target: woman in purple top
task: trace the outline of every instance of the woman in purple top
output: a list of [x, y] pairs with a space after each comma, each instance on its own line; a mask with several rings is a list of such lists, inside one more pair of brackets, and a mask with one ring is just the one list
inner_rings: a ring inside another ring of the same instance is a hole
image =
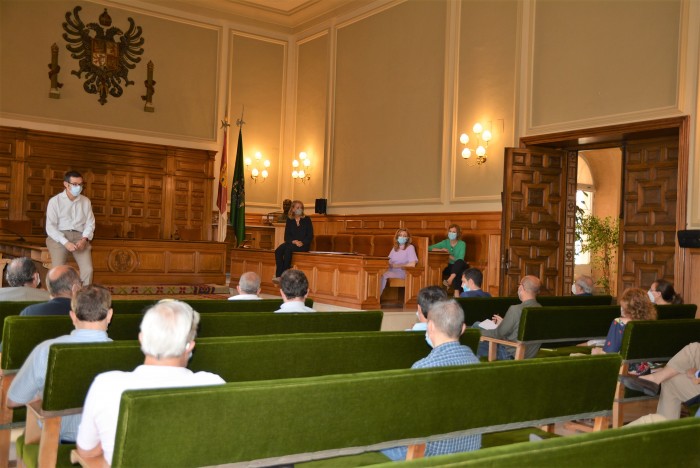
[[385, 289], [388, 278], [405, 278], [406, 274], [404, 268], [409, 267], [414, 267], [418, 260], [416, 253], [415, 248], [411, 243], [411, 238], [407, 229], [398, 229], [395, 236], [394, 246], [389, 254], [389, 268], [382, 276], [380, 294]]

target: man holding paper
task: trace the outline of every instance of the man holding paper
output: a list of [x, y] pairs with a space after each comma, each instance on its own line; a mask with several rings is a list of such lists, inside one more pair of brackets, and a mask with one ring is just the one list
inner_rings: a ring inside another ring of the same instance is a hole
[[[491, 320], [487, 320], [483, 322], [475, 322], [473, 326], [475, 328], [479, 327], [482, 336], [511, 341], [517, 340], [520, 319], [523, 309], [527, 307], [541, 307], [536, 298], [540, 288], [540, 280], [534, 276], [526, 276], [522, 278], [518, 287], [518, 294], [521, 304], [511, 306], [507, 311], [504, 319], [498, 315], [494, 315]], [[505, 360], [514, 359], [515, 352], [515, 348], [498, 344], [497, 347], [497, 360]], [[540, 344], [528, 345], [525, 352], [525, 359], [535, 357], [539, 350]], [[482, 357], [488, 357], [488, 341], [481, 341], [477, 351], [477, 356]]]

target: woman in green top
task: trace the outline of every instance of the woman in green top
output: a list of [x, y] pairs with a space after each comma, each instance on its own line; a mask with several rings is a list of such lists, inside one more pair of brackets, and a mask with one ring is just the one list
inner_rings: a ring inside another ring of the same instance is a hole
[[461, 240], [461, 228], [456, 224], [451, 224], [448, 229], [448, 238], [436, 244], [429, 246], [428, 251], [442, 251], [450, 253], [447, 267], [443, 271], [443, 283], [447, 288], [451, 287], [456, 290], [461, 289], [461, 279], [462, 273], [469, 267], [464, 259], [466, 251], [466, 246], [465, 242]]

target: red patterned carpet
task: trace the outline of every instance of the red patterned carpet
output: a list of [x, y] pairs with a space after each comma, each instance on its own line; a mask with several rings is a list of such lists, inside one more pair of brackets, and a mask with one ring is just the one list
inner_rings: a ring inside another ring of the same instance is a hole
[[197, 285], [105, 285], [110, 291], [114, 299], [160, 299], [165, 298], [188, 299], [225, 299], [230, 296], [229, 289], [227, 285], [199, 284]]

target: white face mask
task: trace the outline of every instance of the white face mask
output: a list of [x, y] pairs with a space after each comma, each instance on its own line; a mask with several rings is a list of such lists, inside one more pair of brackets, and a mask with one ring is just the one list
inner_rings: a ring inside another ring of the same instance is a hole
[[574, 284], [572, 284], [571, 290], [572, 294], [576, 295], [577, 293], [576, 286], [575, 282]]
[[301, 216], [303, 212], [301, 208], [296, 208], [294, 212], [296, 216]]
[[427, 330], [425, 334], [425, 339], [428, 345], [432, 348], [434, 347], [432, 342], [429, 336]]
[[73, 196], [76, 197], [80, 194], [82, 190], [82, 186], [78, 186], [70, 185], [70, 191]]
[[448, 232], [448, 239], [451, 240], [456, 240], [457, 237], [457, 233], [455, 232]]
[[407, 243], [408, 238], [403, 236], [399, 236], [397, 239], [398, 243], [401, 245], [403, 245]]
[[648, 290], [647, 293], [649, 298], [652, 303], [655, 303], [655, 297], [652, 291], [650, 290]]

